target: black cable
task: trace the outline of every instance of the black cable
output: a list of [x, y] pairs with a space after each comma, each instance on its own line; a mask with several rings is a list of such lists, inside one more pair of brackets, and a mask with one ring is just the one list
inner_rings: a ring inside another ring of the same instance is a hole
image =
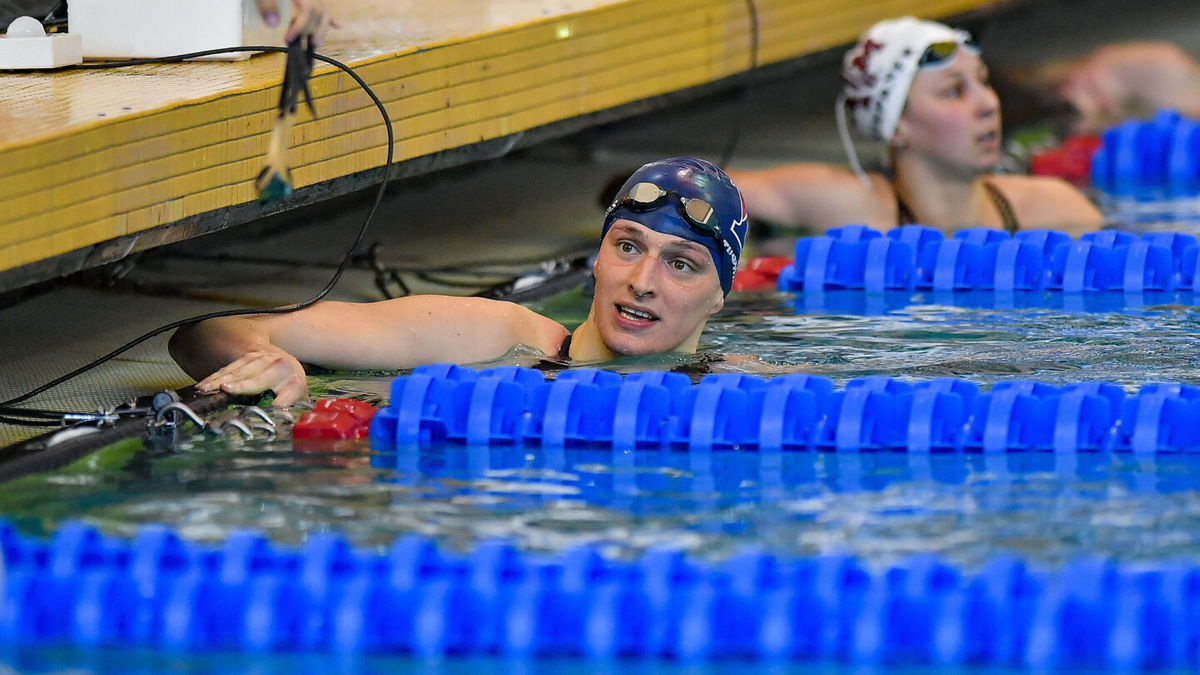
[[443, 275], [418, 271], [413, 273], [419, 280], [429, 283], [449, 288], [478, 289], [481, 283], [489, 285], [513, 280], [512, 275], [476, 275], [470, 279], [453, 279]]
[[[595, 245], [593, 241], [585, 246], [565, 249], [560, 252], [547, 255], [522, 257], [468, 260], [450, 265], [432, 266], [418, 262], [388, 264], [389, 268], [404, 272], [451, 273], [465, 275], [503, 275], [511, 268], [538, 264], [559, 259], [577, 257], [594, 253]], [[275, 265], [291, 267], [332, 268], [337, 266], [333, 262], [299, 260], [224, 253], [208, 254], [185, 251], [173, 251], [167, 254], [170, 258], [211, 262], [228, 262], [255, 265]], [[358, 269], [371, 270], [370, 261], [363, 256], [351, 261], [359, 265]]]
[[[87, 372], [151, 338], [173, 329], [215, 318], [256, 314], [279, 314], [293, 312], [315, 304], [327, 295], [337, 283], [350, 261], [354, 251], [362, 242], [380, 204], [389, 181], [394, 152], [394, 134], [392, 124], [385, 106], [372, 89], [353, 69], [341, 62], [318, 53], [312, 53], [313, 58], [337, 67], [350, 76], [367, 94], [380, 112], [386, 129], [387, 141], [387, 155], [383, 177], [370, 210], [356, 237], [329, 282], [312, 298], [298, 303], [265, 309], [238, 309], [218, 311], [172, 322], [150, 331], [91, 362], [19, 396], [0, 402], [0, 407], [22, 402]], [[157, 63], [173, 63], [189, 59], [220, 54], [248, 52], [288, 52], [288, 48], [273, 46], [246, 46], [244, 47], [213, 49], [165, 57], [143, 58], [101, 63], [79, 64], [74, 67], [85, 69], [105, 69]]]
[[0, 416], [15, 416], [46, 419], [49, 420], [59, 420], [65, 412], [36, 409], [17, 408], [0, 406]]
[[56, 28], [68, 25], [67, 6], [68, 4], [66, 0], [61, 0], [54, 7], [41, 21], [44, 27], [49, 28]]
[[[723, 169], [727, 169], [737, 147], [749, 110], [751, 97], [752, 83], [748, 81], [742, 89], [740, 106], [731, 136], [722, 154], [718, 165]], [[759, 38], [759, 22], [757, 8], [754, 0], [745, 0], [748, 16], [750, 20], [750, 64], [747, 77], [754, 78], [753, 72], [758, 66]]]
[[21, 418], [0, 414], [0, 422], [15, 426], [31, 426], [42, 427], [61, 426], [61, 418], [57, 419], [44, 419], [35, 417], [29, 418]]

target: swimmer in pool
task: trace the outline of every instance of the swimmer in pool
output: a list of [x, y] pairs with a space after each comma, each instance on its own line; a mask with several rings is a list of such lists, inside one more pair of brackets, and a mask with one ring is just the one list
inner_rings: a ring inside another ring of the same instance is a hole
[[278, 406], [306, 397], [304, 362], [332, 369], [402, 369], [433, 362], [474, 363], [497, 359], [519, 344], [535, 348], [548, 356], [582, 362], [602, 362], [624, 355], [695, 352], [708, 318], [723, 308], [747, 235], [747, 218], [741, 194], [726, 174], [706, 160], [676, 158], [647, 163], [628, 178], [605, 214], [599, 251], [594, 263], [595, 292], [587, 319], [571, 334], [562, 324], [515, 303], [473, 297], [413, 296], [371, 303], [322, 302], [293, 313], [221, 318], [182, 328], [171, 337], [170, 352], [185, 372], [199, 380], [198, 391], [251, 394], [274, 390]]
[[[1076, 235], [1100, 227], [1102, 215], [1080, 192], [1059, 178], [992, 174], [1001, 156], [1001, 124], [998, 99], [988, 80], [988, 70], [966, 32], [933, 22], [906, 17], [876, 23], [843, 58], [843, 92], [836, 103], [839, 126], [853, 171], [822, 164], [794, 164], [757, 171], [730, 171], [746, 199], [750, 215], [779, 225], [820, 230], [860, 222], [883, 230], [912, 222], [948, 230], [969, 226], [984, 226], [1011, 231], [1023, 228], [1053, 228]], [[845, 116], [852, 117], [857, 132], [886, 146], [890, 170], [866, 172], [860, 167], [846, 129]]]
[[1158, 109], [1172, 109], [1189, 118], [1200, 117], [1200, 62], [1178, 46], [1165, 42], [1142, 41], [1117, 43], [1103, 46], [1075, 59], [1046, 63], [1033, 68], [1017, 69], [1007, 78], [1020, 90], [1013, 92], [1040, 99], [1041, 107], [1052, 111], [1057, 103], [1065, 103], [1073, 113], [1070, 131], [1077, 133], [1095, 133], [1127, 119], [1151, 117]]
[[[292, 0], [292, 15], [285, 36], [285, 42], [289, 42], [302, 36], [309, 36], [314, 47], [319, 46], [328, 30], [337, 25], [331, 12], [325, 8], [325, 0]], [[279, 20], [279, 0], [256, 0], [261, 15], [268, 25], [275, 27]]]

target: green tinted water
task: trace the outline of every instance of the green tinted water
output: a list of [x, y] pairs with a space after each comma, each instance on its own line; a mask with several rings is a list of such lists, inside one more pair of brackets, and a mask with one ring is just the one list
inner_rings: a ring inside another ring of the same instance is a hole
[[[1051, 565], [1087, 553], [1127, 560], [1199, 557], [1194, 533], [1200, 529], [1200, 462], [1191, 455], [1052, 454], [1048, 453], [979, 454], [682, 452], [579, 449], [437, 447], [398, 453], [375, 453], [364, 443], [341, 449], [196, 436], [175, 447], [149, 447], [138, 453], [112, 449], [65, 470], [8, 484], [0, 497], [0, 513], [30, 533], [51, 533], [65, 518], [82, 518], [111, 534], [132, 535], [142, 523], [168, 522], [186, 537], [215, 542], [237, 527], [258, 528], [282, 543], [295, 544], [314, 531], [340, 530], [359, 546], [383, 547], [399, 534], [415, 532], [435, 537], [451, 548], [467, 549], [483, 538], [505, 537], [530, 550], [552, 551], [583, 542], [600, 542], [611, 556], [630, 556], [659, 543], [679, 546], [704, 557], [718, 557], [749, 543], [783, 554], [857, 553], [870, 565], [931, 551], [968, 567], [1004, 550]], [[1157, 380], [1200, 384], [1200, 312], [1182, 304], [1149, 304], [1131, 309], [1092, 298], [1087, 306], [1003, 307], [906, 304], [910, 297], [865, 300], [860, 294], [824, 299], [823, 310], [810, 298], [767, 294], [733, 297], [705, 334], [704, 349], [757, 357], [724, 365], [767, 376], [798, 370], [826, 375], [841, 384], [853, 377], [882, 374], [911, 379], [956, 375], [983, 385], [1025, 377], [1058, 384], [1092, 380], [1115, 382], [1129, 389]], [[386, 395], [391, 375], [314, 377], [316, 396], [350, 395], [378, 402]], [[581, 319], [587, 298], [571, 293], [541, 306], [570, 324]], [[664, 357], [611, 364], [623, 370], [675, 365], [679, 358]], [[529, 365], [536, 357], [517, 350], [505, 361]], [[996, 305], [995, 298], [954, 298], [955, 302]]]

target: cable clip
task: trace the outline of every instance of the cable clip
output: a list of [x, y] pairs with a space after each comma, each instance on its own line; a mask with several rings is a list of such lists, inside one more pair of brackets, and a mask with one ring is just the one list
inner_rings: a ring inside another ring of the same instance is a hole
[[173, 429], [178, 426], [181, 417], [191, 421], [198, 429], [203, 430], [207, 428], [206, 422], [188, 405], [180, 401], [173, 401], [157, 409], [153, 426], [161, 428], [168, 428]]
[[101, 427], [109, 426], [113, 426], [120, 420], [120, 416], [115, 413], [112, 409], [106, 410], [98, 408], [96, 412], [90, 413], [64, 413], [60, 421], [61, 426], [65, 427], [83, 424], [94, 424]]
[[135, 399], [124, 403], [106, 408], [98, 407], [95, 412], [87, 413], [63, 413], [60, 422], [63, 427], [85, 424], [94, 424], [100, 427], [112, 426], [121, 420], [127, 418], [150, 417], [155, 411], [151, 408], [139, 406], [137, 400]]
[[231, 436], [234, 431], [240, 434], [243, 440], [252, 440], [256, 438], [256, 431], [258, 436], [268, 441], [274, 440], [276, 436], [276, 423], [265, 411], [255, 406], [244, 406], [238, 409], [230, 409], [218, 416], [207, 426], [206, 430]]
[[[381, 245], [378, 241], [369, 247], [367, 254], [367, 261], [376, 275], [374, 281], [377, 288], [386, 300], [410, 295], [411, 291], [405, 283], [396, 269], [386, 266], [379, 256]], [[398, 290], [400, 294], [393, 293], [393, 286]]]

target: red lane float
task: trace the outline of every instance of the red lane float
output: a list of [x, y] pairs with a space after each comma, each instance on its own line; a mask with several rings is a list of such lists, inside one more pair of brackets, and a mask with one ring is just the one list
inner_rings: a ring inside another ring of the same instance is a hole
[[358, 440], [367, 438], [371, 421], [377, 411], [374, 406], [359, 400], [341, 398], [321, 400], [315, 403], [311, 412], [305, 413], [293, 427], [293, 438], [300, 440]]
[[790, 258], [779, 256], [759, 256], [749, 260], [745, 267], [738, 271], [732, 285], [732, 291], [775, 290], [778, 277], [781, 271], [793, 262]]
[[1093, 157], [1103, 144], [1099, 136], [1074, 136], [1066, 139], [1061, 146], [1033, 155], [1030, 160], [1030, 170], [1033, 175], [1057, 176], [1079, 188], [1087, 188], [1091, 183], [1091, 168]]

